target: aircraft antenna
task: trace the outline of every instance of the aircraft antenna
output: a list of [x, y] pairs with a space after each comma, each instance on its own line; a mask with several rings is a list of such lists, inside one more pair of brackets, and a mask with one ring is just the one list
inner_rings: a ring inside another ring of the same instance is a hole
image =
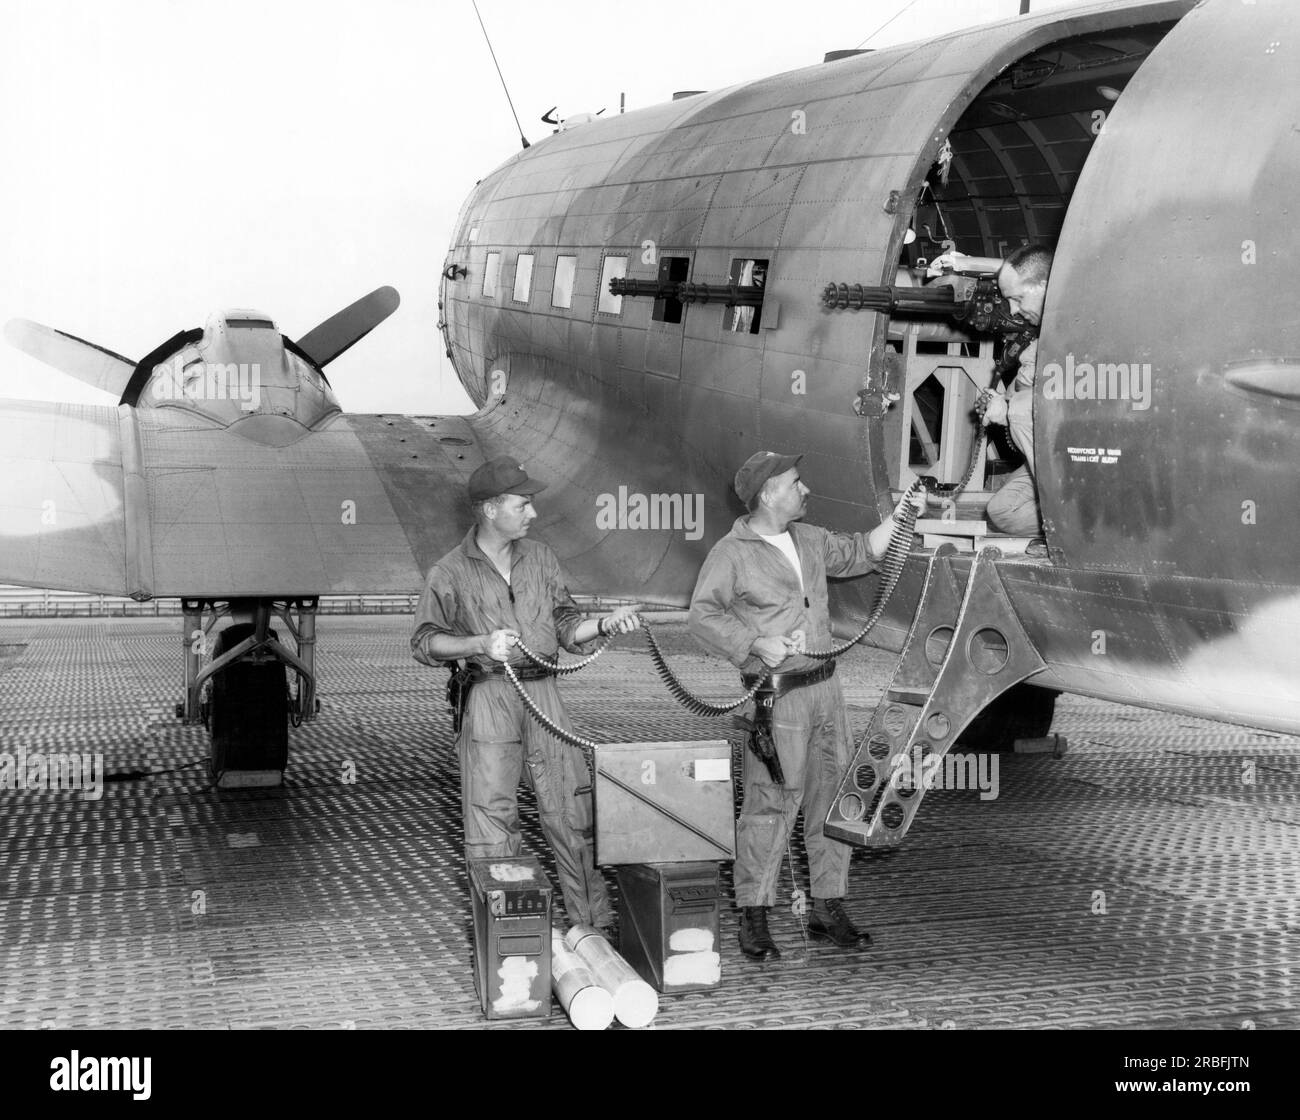
[[524, 134], [507, 87], [488, 34], [475, 0], [471, 0], [500, 79], [517, 126], [524, 150], [531, 146]]
[[860, 49], [871, 39], [877, 35], [908, 10], [916, 3], [916, 0], [911, 0], [893, 16], [859, 43], [855, 49]]

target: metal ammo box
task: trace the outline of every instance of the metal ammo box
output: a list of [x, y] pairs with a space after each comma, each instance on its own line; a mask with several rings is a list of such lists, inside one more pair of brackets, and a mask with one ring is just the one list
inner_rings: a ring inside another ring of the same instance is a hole
[[725, 740], [686, 742], [597, 743], [595, 754], [596, 861], [603, 865], [731, 860], [735, 858], [734, 796], [730, 744]]
[[531, 856], [474, 859], [468, 862], [474, 924], [474, 969], [476, 985], [486, 1018], [549, 1018], [551, 1001], [551, 887], [539, 862]]
[[719, 876], [717, 863], [684, 863], [674, 864], [620, 866], [617, 871], [620, 894], [620, 949], [624, 958], [641, 977], [665, 994], [715, 987], [721, 980], [721, 965], [719, 947]]

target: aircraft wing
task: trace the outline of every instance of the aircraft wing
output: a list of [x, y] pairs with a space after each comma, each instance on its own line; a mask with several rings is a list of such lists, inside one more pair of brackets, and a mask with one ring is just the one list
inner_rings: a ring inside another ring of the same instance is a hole
[[61, 589], [122, 594], [127, 584], [124, 503], [125, 484], [121, 448], [121, 419], [118, 408], [41, 402], [0, 400], [0, 582]]
[[462, 539], [469, 513], [460, 509], [467, 475], [481, 462], [471, 433], [461, 418], [340, 415], [291, 446], [276, 448], [253, 443], [189, 414], [171, 418], [163, 411], [142, 417], [155, 595], [245, 595], [404, 593], [420, 589], [427, 566]]
[[0, 404], [0, 582], [127, 595], [213, 597], [318, 594], [406, 593], [420, 589], [427, 566], [461, 540], [470, 520], [463, 498], [466, 478], [483, 460], [465, 418], [340, 414], [288, 447], [273, 447], [247, 440], [197, 414], [175, 409], [142, 410], [10, 401]]

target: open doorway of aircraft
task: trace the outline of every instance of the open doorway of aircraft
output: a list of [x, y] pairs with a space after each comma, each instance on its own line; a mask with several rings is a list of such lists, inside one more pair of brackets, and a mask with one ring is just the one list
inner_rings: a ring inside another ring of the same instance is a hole
[[[758, 448], [805, 454], [800, 473], [815, 489], [808, 520], [842, 530], [871, 527], [919, 475], [965, 488], [935, 493], [871, 643], [901, 653], [897, 670], [839, 790], [828, 828], [854, 844], [898, 843], [924, 797], [888, 782], [900, 757], [940, 758], [965, 733], [989, 743], [1046, 732], [1059, 690], [1292, 732], [1300, 730], [1299, 589], [1295, 571], [1299, 380], [1292, 188], [1300, 168], [1294, 83], [1300, 12], [1282, 0], [1149, 0], [1059, 9], [817, 65], [627, 113], [570, 120], [484, 177], [463, 205], [444, 264], [440, 306], [448, 354], [479, 411], [462, 419], [342, 415], [321, 372], [338, 340], [354, 341], [382, 319], [379, 292], [340, 314], [329, 347], [289, 341], [261, 315], [242, 312], [172, 341], [138, 364], [88, 351], [69, 364], [63, 335], [20, 326], [13, 341], [98, 377], [112, 362], [123, 394], [118, 410], [4, 404], [0, 581], [186, 599], [186, 718], [194, 718], [202, 677], [248, 715], [240, 731], [312, 716], [310, 602], [326, 591], [405, 591], [464, 534], [463, 479], [486, 458], [509, 452], [549, 485], [534, 534], [556, 549], [577, 592], [683, 606], [705, 554], [741, 511], [729, 486], [736, 467]], [[1043, 542], [992, 533], [984, 510], [1018, 460], [1000, 437], [984, 453], [972, 410], [1015, 337], [987, 269], [1027, 242], [1055, 250], [1037, 345], [1031, 433]], [[288, 415], [152, 400], [153, 387], [191, 353], [228, 366], [261, 361], [283, 373]], [[304, 680], [293, 712], [262, 710], [235, 671], [269, 656]], [[832, 587], [838, 633], [853, 634], [868, 614], [878, 581], [864, 576]], [[206, 651], [188, 645], [197, 616], [216, 605], [240, 625]], [[269, 613], [294, 605], [297, 653], [270, 638]], [[933, 282], [933, 262], [954, 252], [993, 264]], [[60, 520], [40, 520], [49, 499]]]

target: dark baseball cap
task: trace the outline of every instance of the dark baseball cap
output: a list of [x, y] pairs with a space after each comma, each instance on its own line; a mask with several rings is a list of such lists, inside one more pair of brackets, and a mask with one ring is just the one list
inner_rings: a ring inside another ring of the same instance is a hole
[[506, 493], [526, 496], [535, 494], [546, 488], [546, 484], [530, 479], [516, 459], [509, 456], [498, 456], [486, 462], [473, 472], [468, 482], [468, 495], [471, 501], [482, 501]]
[[769, 478], [783, 473], [793, 468], [802, 459], [802, 455], [782, 455], [769, 451], [754, 453], [735, 474], [734, 487], [737, 494], [747, 506]]

